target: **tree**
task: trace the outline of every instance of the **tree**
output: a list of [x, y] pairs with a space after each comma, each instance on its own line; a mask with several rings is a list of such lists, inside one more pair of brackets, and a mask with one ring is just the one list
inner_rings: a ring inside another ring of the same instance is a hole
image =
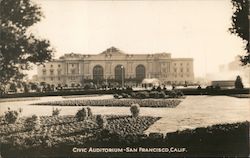
[[241, 77], [239, 76], [238, 75], [235, 81], [235, 88], [240, 89], [244, 88]]
[[246, 42], [246, 46], [245, 49], [247, 52], [246, 54], [240, 57], [240, 60], [244, 66], [245, 65], [250, 64], [250, 60], [249, 43], [249, 21], [248, 17], [249, 11], [249, 0], [231, 0], [231, 2], [233, 6], [234, 12], [232, 16], [232, 27], [228, 29], [231, 33], [235, 34], [240, 37]]
[[29, 0], [0, 0], [0, 20], [1, 24], [0, 27], [1, 31], [0, 42], [0, 91], [5, 89], [6, 85], [11, 81], [19, 81], [25, 76], [22, 72], [22, 70], [28, 70], [32, 68], [32, 64], [41, 64], [46, 61], [48, 61], [52, 58], [52, 54], [53, 50], [50, 46], [49, 40], [40, 39], [36, 38], [34, 34], [30, 33], [29, 28], [34, 24], [40, 21], [43, 16], [42, 15], [41, 9], [38, 5], [33, 3], [33, 1]]

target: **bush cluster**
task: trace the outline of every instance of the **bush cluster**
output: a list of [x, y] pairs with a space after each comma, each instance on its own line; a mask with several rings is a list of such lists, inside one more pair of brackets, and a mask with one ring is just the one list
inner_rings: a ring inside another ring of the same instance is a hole
[[10, 110], [10, 109], [9, 107], [7, 113], [6, 111], [4, 117], [5, 123], [11, 124], [15, 123], [18, 119], [19, 115], [20, 115], [22, 111], [21, 107], [18, 111], [16, 110]]
[[78, 122], [79, 121], [83, 121], [87, 119], [88, 117], [88, 112], [87, 108], [83, 108], [79, 110], [78, 110], [75, 116]]

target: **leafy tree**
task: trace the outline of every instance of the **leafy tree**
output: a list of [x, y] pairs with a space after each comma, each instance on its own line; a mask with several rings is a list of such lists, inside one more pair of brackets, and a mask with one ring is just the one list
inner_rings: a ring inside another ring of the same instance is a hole
[[0, 44], [0, 91], [5, 89], [5, 87], [11, 80], [16, 81], [21, 80], [24, 76], [21, 70], [28, 70], [32, 68], [32, 64], [40, 64], [51, 59], [53, 50], [50, 46], [49, 40], [39, 39], [33, 34], [28, 29], [34, 24], [40, 21], [43, 16], [40, 7], [31, 0], [0, 0], [0, 23], [1, 21], [0, 30], [1, 28]]
[[245, 65], [250, 64], [250, 60], [249, 43], [249, 21], [248, 17], [249, 11], [249, 0], [231, 0], [231, 2], [233, 6], [234, 12], [232, 16], [232, 27], [228, 29], [231, 33], [235, 34], [240, 37], [246, 42], [246, 46], [245, 49], [247, 52], [245, 55], [241, 56], [240, 61], [241, 59], [242, 64]]

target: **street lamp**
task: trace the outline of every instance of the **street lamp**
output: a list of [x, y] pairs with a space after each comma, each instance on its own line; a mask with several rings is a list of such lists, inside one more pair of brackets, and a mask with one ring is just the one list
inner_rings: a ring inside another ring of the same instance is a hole
[[123, 75], [124, 68], [125, 67], [121, 66], [122, 73], [121, 78], [122, 76], [122, 89], [124, 86], [124, 73]]

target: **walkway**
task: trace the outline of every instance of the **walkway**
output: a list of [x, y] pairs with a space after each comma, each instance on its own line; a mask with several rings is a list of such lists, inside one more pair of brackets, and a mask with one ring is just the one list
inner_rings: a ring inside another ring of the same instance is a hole
[[160, 119], [147, 130], [146, 133], [155, 132], [159, 132], [164, 133], [173, 132], [179, 130], [187, 129], [187, 128], [191, 129], [199, 127], [204, 127], [216, 124], [223, 123], [231, 123], [239, 121], [243, 121], [250, 120], [250, 100], [246, 98], [247, 99], [241, 99], [232, 97], [224, 96], [188, 96], [178, 107], [174, 109], [169, 111], [163, 110], [162, 114]]

